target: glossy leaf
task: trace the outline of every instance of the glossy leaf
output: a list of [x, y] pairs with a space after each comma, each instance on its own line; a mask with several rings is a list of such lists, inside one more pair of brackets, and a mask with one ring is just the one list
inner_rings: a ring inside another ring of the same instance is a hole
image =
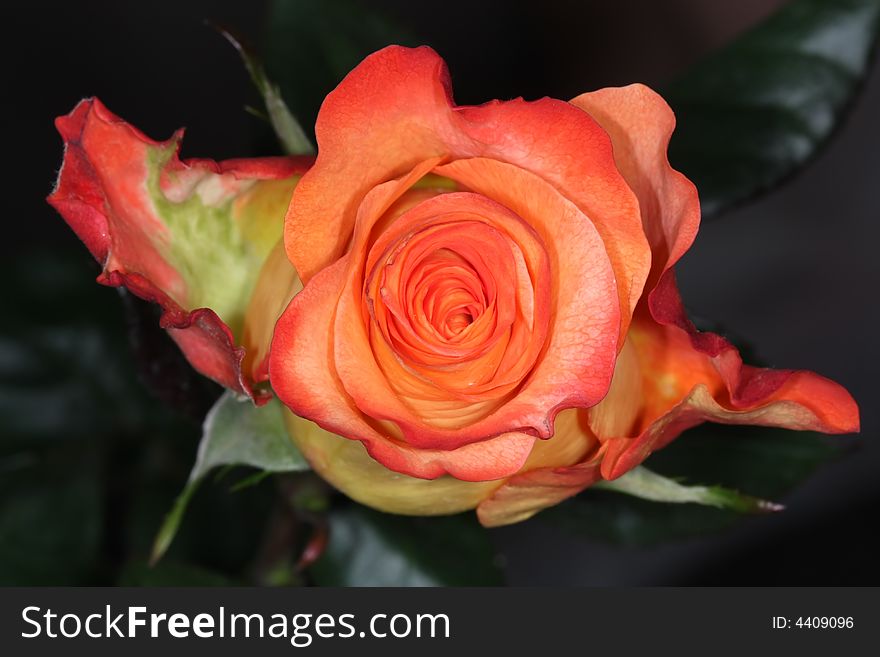
[[677, 126], [670, 145], [670, 161], [698, 185], [704, 217], [713, 216], [776, 185], [799, 170], [825, 144], [838, 125], [866, 75], [880, 24], [880, 2], [876, 0], [792, 0], [773, 16], [705, 60], [663, 92], [677, 116]]
[[478, 524], [473, 514], [422, 518], [387, 515], [357, 505], [338, 510], [330, 515], [330, 542], [323, 556], [310, 570], [318, 585], [333, 586], [488, 586], [503, 584], [501, 572], [497, 564], [487, 531]]

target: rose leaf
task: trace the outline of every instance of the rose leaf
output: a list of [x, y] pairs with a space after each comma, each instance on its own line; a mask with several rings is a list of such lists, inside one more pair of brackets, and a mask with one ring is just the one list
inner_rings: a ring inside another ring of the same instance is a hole
[[876, 0], [792, 0], [771, 17], [709, 57], [674, 82], [663, 93], [676, 113], [677, 125], [670, 144], [670, 161], [696, 184], [700, 194], [704, 218], [713, 217], [735, 205], [770, 190], [803, 168], [829, 140], [861, 87], [869, 66], [880, 26], [880, 3]]
[[321, 559], [309, 570], [316, 584], [323, 586], [486, 586], [503, 584], [503, 578], [487, 531], [480, 526], [472, 513], [445, 517], [416, 517], [394, 516], [373, 511], [360, 506], [350, 506], [335, 510], [330, 515], [330, 537], [328, 546]]

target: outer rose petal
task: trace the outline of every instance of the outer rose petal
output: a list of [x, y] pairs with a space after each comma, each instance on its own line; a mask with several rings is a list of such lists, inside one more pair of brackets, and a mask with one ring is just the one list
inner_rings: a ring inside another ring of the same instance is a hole
[[687, 317], [677, 289], [673, 271], [667, 271], [649, 298], [650, 315], [640, 315], [631, 332], [643, 374], [646, 413], [634, 431], [635, 438], [615, 437], [608, 440], [608, 451], [602, 465], [603, 478], [612, 479], [620, 476], [643, 461], [652, 452], [664, 446], [686, 429], [707, 420], [727, 424], [751, 424], [836, 434], [857, 432], [859, 428], [859, 412], [855, 401], [843, 387], [830, 380], [808, 371], [774, 370], [744, 365], [736, 348], [717, 334], [698, 332]]
[[675, 117], [668, 105], [658, 94], [642, 84], [635, 84], [625, 87], [603, 89], [578, 96], [570, 102], [588, 113], [607, 131], [613, 143], [615, 160], [620, 171], [638, 197], [644, 229], [650, 243], [653, 256], [651, 274], [645, 289], [652, 289], [663, 272], [673, 266], [692, 244], [698, 230], [700, 221], [700, 209], [696, 187], [682, 174], [670, 167], [667, 156], [668, 144], [675, 125]]
[[350, 239], [359, 203], [372, 187], [410, 171], [417, 163], [437, 157], [456, 159], [482, 157], [503, 161], [532, 172], [553, 185], [594, 223], [604, 242], [615, 273], [621, 305], [621, 336], [625, 331], [650, 268], [650, 253], [641, 224], [637, 200], [617, 169], [608, 135], [585, 113], [564, 102], [545, 98], [531, 103], [518, 100], [490, 103], [477, 107], [454, 107], [448, 72], [441, 58], [427, 47], [412, 49], [390, 46], [366, 58], [326, 99], [315, 127], [320, 152], [314, 166], [296, 189], [285, 223], [285, 242], [288, 254], [304, 282], [342, 255]]
[[111, 113], [97, 100], [84, 100], [68, 115], [55, 122], [65, 142], [65, 156], [57, 185], [49, 200], [104, 267], [98, 282], [113, 286], [125, 286], [140, 297], [160, 304], [163, 309], [162, 326], [168, 329], [195, 368], [203, 374], [236, 391], [264, 402], [269, 392], [253, 390], [255, 371], [242, 371], [244, 349], [238, 345], [243, 317], [260, 265], [281, 234], [283, 212], [296, 181], [311, 161], [303, 158], [271, 158], [214, 162], [207, 160], [179, 161], [177, 153], [181, 132], [165, 143], [153, 141]]

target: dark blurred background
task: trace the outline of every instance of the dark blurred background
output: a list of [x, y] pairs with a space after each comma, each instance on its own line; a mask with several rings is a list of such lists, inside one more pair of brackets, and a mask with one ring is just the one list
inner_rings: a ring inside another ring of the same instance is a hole
[[[696, 314], [711, 318], [758, 346], [758, 354], [768, 365], [812, 369], [845, 385], [861, 405], [863, 426], [859, 449], [824, 467], [784, 500], [789, 508], [784, 514], [743, 520], [721, 534], [680, 540], [660, 547], [622, 547], [575, 535], [541, 519], [491, 532], [504, 555], [510, 584], [878, 584], [880, 543], [876, 530], [880, 500], [880, 416], [877, 393], [880, 260], [875, 253], [880, 236], [876, 198], [880, 156], [876, 116], [880, 115], [880, 73], [874, 68], [862, 96], [835, 140], [805, 172], [776, 192], [706, 225], [678, 270], [686, 304]], [[110, 109], [155, 138], [165, 138], [181, 125], [188, 128], [182, 155], [219, 158], [266, 154], [277, 148], [267, 127], [242, 108], [260, 103], [233, 49], [203, 23], [205, 17], [233, 27], [259, 47], [265, 31], [266, 2], [17, 2], [5, 22], [4, 57], [7, 72], [4, 194], [6, 231], [0, 245], [6, 265], [34, 258], [82, 259], [81, 272], [90, 273], [87, 252], [45, 201], [61, 159], [61, 145], [51, 121], [85, 96], [98, 95]], [[771, 0], [708, 3], [701, 0], [512, 3], [450, 0], [440, 3], [387, 1], [367, 5], [392, 17], [448, 60], [458, 102], [468, 105], [494, 98], [553, 96], [566, 99], [586, 90], [638, 81], [659, 88], [695, 62], [771, 12], [782, 2]], [[108, 333], [125, 336], [125, 320], [113, 291], [95, 292], [114, 309], [102, 320]], [[118, 515], [137, 480], [111, 481], [112, 495], [103, 512]], [[4, 310], [4, 324], [21, 321], [12, 311], [52, 316], [52, 307], [31, 308], [23, 301]], [[44, 278], [45, 267], [30, 279], [64, 294], [66, 282]], [[92, 528], [109, 553], [120, 559], [117, 539]], [[5, 486], [3, 504], [26, 503], [28, 494]], [[192, 539], [209, 552], [218, 535]], [[51, 409], [22, 405], [20, 413], [52, 413]], [[184, 453], [195, 453], [194, 442], [174, 447]], [[192, 513], [210, 514], [209, 498]], [[47, 544], [46, 550], [65, 550], [58, 542]], [[158, 520], [165, 499], [149, 517]], [[309, 67], [315, 62], [295, 61], [290, 66]], [[17, 358], [6, 349], [4, 365]]]

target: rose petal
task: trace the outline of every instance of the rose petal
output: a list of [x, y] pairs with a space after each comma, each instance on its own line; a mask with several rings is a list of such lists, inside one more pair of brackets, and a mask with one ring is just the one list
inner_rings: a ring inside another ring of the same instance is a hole
[[622, 335], [639, 298], [650, 267], [650, 251], [642, 229], [637, 200], [616, 168], [609, 138], [593, 119], [571, 104], [546, 98], [535, 101], [494, 102], [478, 107], [454, 107], [448, 72], [441, 58], [429, 48], [408, 49], [392, 45], [364, 59], [325, 100], [315, 128], [320, 152], [314, 166], [296, 189], [285, 223], [285, 242], [288, 253], [304, 282], [338, 258], [348, 245], [360, 202], [372, 187], [410, 171], [417, 163], [433, 157], [463, 158], [484, 157], [512, 163], [547, 180], [589, 216], [604, 241], [615, 272], [621, 304]]
[[124, 285], [137, 295], [160, 304], [164, 313], [161, 321], [199, 372], [236, 391], [265, 401], [267, 391], [254, 391], [251, 373], [242, 371], [243, 350], [235, 344], [260, 265], [281, 233], [283, 211], [298, 177], [311, 162], [302, 158], [271, 158], [214, 163], [208, 160], [181, 161], [176, 157], [182, 131], [166, 142], [153, 141], [108, 111], [98, 100], [84, 100], [68, 115], [55, 122], [65, 142], [64, 161], [55, 190], [48, 199], [104, 267], [98, 282], [115, 286]]
[[549, 468], [542, 468], [526, 471], [511, 478], [477, 506], [477, 515], [481, 524], [486, 527], [496, 527], [524, 521], [544, 509], [555, 505], [577, 494], [601, 479], [600, 469], [601, 453], [587, 461], [569, 467]]
[[628, 339], [617, 361], [613, 380], [607, 396], [597, 405], [589, 409], [568, 409], [557, 416], [554, 438], [537, 442], [521, 471], [508, 479], [478, 506], [477, 511], [480, 521], [484, 526], [493, 527], [523, 521], [541, 510], [557, 504], [583, 490], [602, 478], [600, 470], [607, 446], [600, 443], [598, 435], [627, 435], [642, 411], [641, 375], [635, 349]]
[[649, 298], [650, 315], [639, 316], [632, 331], [643, 377], [646, 412], [632, 437], [615, 437], [609, 440], [608, 451], [602, 466], [603, 477], [612, 479], [620, 476], [643, 461], [651, 453], [664, 446], [686, 429], [705, 421], [733, 424], [750, 424], [837, 434], [859, 431], [859, 410], [851, 395], [841, 386], [819, 375], [808, 371], [774, 370], [744, 365], [736, 348], [717, 334], [697, 331], [687, 316], [677, 289], [673, 271], [667, 271]]
[[[359, 408], [370, 417], [394, 422], [402, 433], [401, 438], [411, 445], [427, 448], [453, 449], [500, 434], [530, 429], [539, 435], [549, 435], [553, 415], [558, 411], [557, 405], [567, 392], [567, 388], [555, 389], [553, 399], [530, 393], [521, 404], [500, 409], [454, 430], [444, 429], [425, 421], [426, 414], [404, 404], [401, 398], [409, 385], [413, 395], [426, 399], [435, 388], [429, 385], [423, 390], [424, 384], [399, 366], [396, 354], [392, 353], [381, 337], [369, 336], [361, 303], [362, 285], [359, 278], [352, 276], [347, 281], [344, 294], [340, 297], [335, 324], [335, 362], [342, 384]], [[459, 193], [436, 196], [414, 207], [382, 235], [372, 251], [381, 250], [384, 242], [394, 243], [397, 235], [406, 235], [410, 227], [422, 226], [425, 220], [434, 216], [443, 217], [446, 212], [471, 212], [523, 244], [534, 240], [534, 234], [522, 221], [494, 202], [476, 195]], [[361, 271], [366, 248], [356, 237], [352, 250], [352, 271]], [[544, 347], [544, 329], [540, 329], [524, 354], [536, 356]], [[550, 311], [544, 305], [549, 294], [546, 284], [546, 273], [537, 272], [542, 292], [538, 305], [545, 316]], [[393, 183], [385, 183], [368, 196], [361, 213], [383, 196]], [[601, 254], [589, 268], [597, 275], [590, 285], [602, 283]], [[543, 381], [549, 377], [564, 378], [565, 372], [546, 372], [529, 386], [551, 385]], [[596, 313], [598, 323], [602, 321], [603, 310], [597, 302], [589, 311]], [[612, 359], [616, 337], [613, 331], [609, 342]], [[441, 390], [437, 401], [449, 401], [450, 395]], [[512, 384], [517, 385], [524, 375], [518, 375]], [[540, 254], [535, 254], [538, 267], [542, 262]], [[609, 320], [616, 330], [616, 315]], [[366, 228], [357, 232], [357, 236], [369, 232]], [[584, 297], [592, 298], [591, 293], [585, 292]]]
[[346, 255], [314, 277], [292, 301], [277, 323], [270, 353], [270, 379], [277, 394], [292, 411], [313, 421], [326, 431], [363, 442], [368, 452], [389, 469], [416, 477], [431, 479], [447, 474], [466, 481], [485, 481], [505, 477], [518, 470], [526, 460], [535, 438], [526, 434], [511, 432], [495, 436], [482, 442], [451, 450], [433, 450], [415, 449], [368, 423], [343, 388], [335, 372], [334, 359], [334, 323], [338, 302], [349, 276], [350, 256]]
[[[529, 380], [510, 406], [524, 410], [531, 406], [541, 408], [591, 407], [605, 396], [612, 377], [617, 354], [618, 330], [623, 312], [617, 305], [617, 282], [605, 245], [592, 221], [555, 189], [538, 177], [518, 167], [486, 158], [474, 158], [454, 162], [437, 167], [436, 171], [502, 204], [524, 219], [541, 237], [550, 254], [553, 283], [550, 293], [555, 305], [553, 322], [549, 329], [547, 350]], [[539, 431], [543, 438], [552, 434], [547, 431]]]
[[645, 289], [652, 289], [662, 273], [674, 265], [691, 245], [699, 228], [700, 218], [699, 200], [696, 188], [683, 174], [671, 168], [667, 157], [668, 143], [675, 126], [674, 114], [664, 100], [648, 87], [639, 83], [624, 87], [603, 89], [578, 96], [570, 102], [590, 114], [611, 137], [617, 166], [638, 198], [645, 233], [651, 246], [653, 257], [651, 273]]

